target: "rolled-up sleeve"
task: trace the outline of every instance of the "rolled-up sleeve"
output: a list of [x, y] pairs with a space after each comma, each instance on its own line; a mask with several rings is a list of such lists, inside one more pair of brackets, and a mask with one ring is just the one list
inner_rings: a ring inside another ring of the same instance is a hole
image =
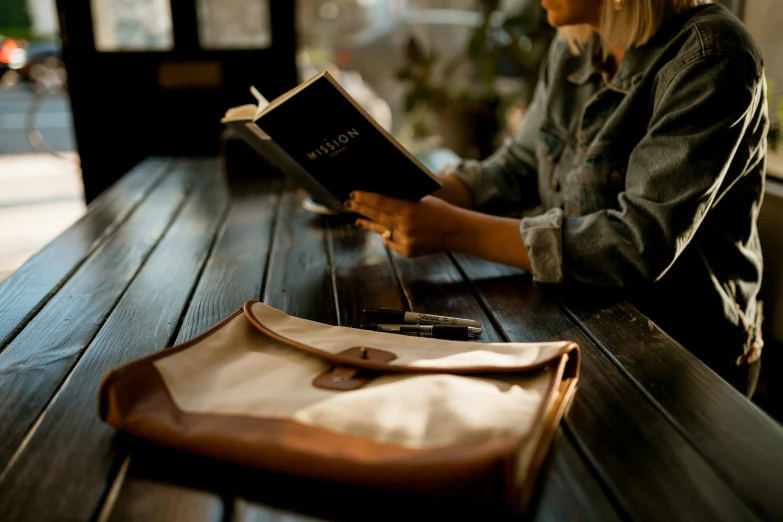
[[532, 271], [534, 280], [541, 283], [558, 283], [564, 281], [563, 268], [563, 239], [562, 235], [563, 221], [563, 211], [556, 207], [541, 215], [521, 220], [520, 228], [523, 241], [527, 248], [532, 267]]
[[763, 75], [729, 54], [699, 57], [683, 67], [659, 87], [646, 136], [639, 142], [630, 155], [624, 190], [618, 197], [618, 208], [604, 210], [578, 217], [565, 216], [559, 207], [537, 217], [522, 219], [520, 232], [531, 257], [534, 279], [541, 282], [559, 282], [565, 279], [606, 286], [630, 286], [654, 281], [662, 277], [693, 238], [710, 208], [744, 171], [752, 153], [744, 142], [748, 126], [764, 100]]

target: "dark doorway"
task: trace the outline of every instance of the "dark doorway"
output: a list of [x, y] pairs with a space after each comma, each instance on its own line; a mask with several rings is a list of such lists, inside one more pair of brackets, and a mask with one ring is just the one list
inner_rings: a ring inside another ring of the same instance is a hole
[[220, 119], [226, 109], [249, 101], [248, 87], [253, 84], [268, 97], [275, 97], [296, 85], [295, 3], [266, 0], [223, 1], [211, 0], [146, 0], [129, 2], [122, 0], [92, 0], [86, 3], [57, 0], [74, 120], [74, 130], [81, 161], [86, 199], [88, 203], [142, 158], [153, 155], [216, 155], [219, 149]]

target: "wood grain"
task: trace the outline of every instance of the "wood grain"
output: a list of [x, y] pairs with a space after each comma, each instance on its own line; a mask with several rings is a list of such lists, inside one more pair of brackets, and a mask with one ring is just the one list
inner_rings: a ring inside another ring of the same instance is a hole
[[118, 231], [100, 246], [0, 355], [0, 415], [4, 419], [0, 426], [0, 470], [4, 469], [25, 435], [77, 361], [168, 227], [194, 184], [200, 183], [197, 178], [185, 171], [177, 171], [170, 176], [143, 202]]
[[89, 206], [86, 214], [12, 274], [0, 286], [0, 352], [94, 250], [116, 230], [146, 196], [167, 173], [169, 160], [150, 160], [132, 171]]
[[[582, 346], [582, 374], [575, 401], [551, 450], [526, 520], [782, 520], [776, 477], [781, 474], [781, 430], [628, 304], [590, 305], [533, 284], [525, 272], [462, 256], [441, 255], [412, 260], [388, 254], [377, 236], [352, 229], [349, 218], [321, 218], [301, 209], [302, 194], [288, 186], [280, 197], [275, 183], [235, 186], [230, 199], [218, 177], [217, 160], [175, 160], [173, 170], [156, 160], [137, 169], [92, 206], [88, 215], [21, 269], [13, 285], [0, 286], [0, 349], [0, 464], [8, 464], [0, 474], [0, 520], [126, 520], [267, 521], [443, 519], [499, 519], [499, 514], [462, 508], [458, 502], [445, 506], [359, 487], [347, 487], [236, 466], [156, 446], [118, 434], [98, 420], [95, 410], [98, 382], [107, 369], [200, 333], [249, 299], [258, 298], [288, 313], [324, 323], [358, 326], [365, 307], [405, 308], [480, 320], [487, 331], [482, 341], [571, 339]], [[55, 255], [59, 249], [74, 249], [60, 266]], [[24, 289], [40, 273], [44, 284]]]
[[[88, 520], [98, 513], [102, 500], [127, 454], [128, 447], [113, 429], [98, 419], [95, 406], [99, 383], [104, 373], [110, 368], [156, 351], [170, 343], [174, 338], [179, 319], [197, 280], [223, 215], [227, 200], [224, 193], [210, 187], [196, 193], [186, 204], [49, 405], [0, 479], [0, 511], [6, 520]], [[216, 160], [195, 161], [191, 163], [193, 171], [216, 183]]]
[[485, 330], [479, 342], [504, 342], [503, 338], [493, 326], [492, 321], [475, 297], [471, 285], [463, 278], [448, 254], [440, 254], [411, 259], [391, 253], [403, 289], [411, 310], [432, 314], [472, 319], [480, 322]]
[[328, 324], [337, 324], [337, 317], [331, 277], [331, 271], [324, 218], [303, 209], [301, 204], [304, 196], [301, 191], [286, 190], [282, 196], [279, 218], [277, 221], [263, 299], [264, 303], [295, 316]]
[[[261, 180], [255, 183], [248, 181], [231, 190], [231, 206], [183, 319], [175, 344], [181, 343], [201, 333], [232, 313], [247, 300], [258, 299], [261, 293], [272, 236], [279, 206], [280, 182]], [[142, 449], [130, 453], [130, 462], [127, 473], [117, 479], [121, 482], [116, 502], [110, 507], [110, 521], [137, 520], [142, 517], [145, 521], [217, 521], [223, 518], [224, 502], [228, 494], [226, 475], [201, 470], [198, 486], [192, 485], [194, 475], [192, 466], [182, 464], [186, 459], [160, 448], [151, 449], [146, 445], [138, 445]]]
[[618, 509], [604, 490], [579, 452], [560, 429], [553, 443], [549, 458], [548, 467], [544, 468], [545, 477], [540, 482], [538, 496], [530, 506], [532, 520], [537, 522], [552, 521], [586, 522], [599, 520], [603, 522], [619, 521], [623, 519]]
[[407, 309], [407, 303], [398, 282], [386, 249], [377, 234], [357, 230], [352, 224], [352, 218], [345, 222], [339, 219], [330, 221], [328, 229], [335, 287], [338, 305], [340, 325], [358, 327], [363, 323], [363, 308], [386, 308], [402, 310]]
[[783, 494], [783, 484], [764, 477], [783, 477], [783, 428], [765, 414], [689, 352], [673, 340], [629, 303], [622, 302], [600, 307], [570, 306], [566, 297], [565, 306], [582, 329], [590, 333], [591, 338], [622, 371], [650, 396], [660, 409], [728, 484], [765, 520], [783, 520], [783, 503], [769, 501]]
[[[581, 329], [570, 320], [526, 275], [515, 269], [494, 265], [459, 255], [457, 260], [466, 274], [471, 278], [478, 294], [490, 310], [506, 311], [494, 316], [510, 340], [531, 340], [531, 330], [541, 337], [537, 340], [559, 339], [574, 340], [583, 349], [579, 386], [574, 403], [567, 417], [567, 425], [573, 434], [575, 441], [624, 510], [635, 520], [753, 520], [757, 518], [747, 505], [731, 490], [694, 448], [650, 402], [645, 394], [605, 357]], [[543, 319], [530, 320], [532, 315], [540, 314]]]
[[[166, 522], [177, 521], [219, 521], [223, 519], [224, 507], [221, 497], [214, 490], [214, 486], [208, 489], [198, 485], [183, 484], [181, 478], [189, 468], [173, 467], [181, 463], [172, 460], [169, 454], [161, 451], [137, 450], [138, 444], [131, 444], [132, 459], [125, 477], [120, 477], [122, 489], [116, 502], [111, 500], [106, 510], [111, 510], [110, 516], [101, 520], [122, 521]], [[165, 475], [167, 470], [176, 470], [175, 476], [167, 481]]]
[[177, 344], [193, 338], [235, 311], [248, 300], [258, 300], [262, 294], [269, 255], [279, 208], [281, 183], [276, 180], [262, 180], [257, 183], [247, 183], [231, 190], [231, 206], [223, 226], [219, 232], [215, 246], [196, 289], [176, 340]]

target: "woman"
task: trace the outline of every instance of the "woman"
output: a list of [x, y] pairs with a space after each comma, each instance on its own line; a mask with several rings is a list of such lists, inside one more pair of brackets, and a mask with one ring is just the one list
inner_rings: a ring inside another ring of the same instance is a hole
[[[768, 122], [765, 99], [765, 82], [760, 51], [742, 24], [723, 7], [696, 0], [542, 0], [550, 23], [560, 29], [560, 39], [553, 43], [531, 106], [517, 135], [484, 162], [466, 161], [441, 173], [444, 188], [415, 204], [359, 191], [345, 205], [363, 216], [355, 225], [381, 234], [388, 247], [405, 256], [415, 256], [443, 251], [461, 252], [529, 270], [540, 283], [574, 282], [618, 289], [661, 327], [744, 393], [752, 395], [759, 369], [761, 309], [756, 300], [763, 268], [756, 223], [763, 190]], [[520, 219], [498, 216], [539, 206], [546, 210], [542, 215]]]

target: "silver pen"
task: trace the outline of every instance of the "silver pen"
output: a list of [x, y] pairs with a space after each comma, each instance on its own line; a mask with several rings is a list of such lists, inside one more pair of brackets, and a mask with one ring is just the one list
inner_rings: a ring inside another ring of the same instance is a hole
[[479, 338], [483, 332], [483, 328], [461, 325], [411, 325], [389, 324], [366, 324], [361, 326], [363, 329], [414, 336], [453, 340], [469, 340]]

